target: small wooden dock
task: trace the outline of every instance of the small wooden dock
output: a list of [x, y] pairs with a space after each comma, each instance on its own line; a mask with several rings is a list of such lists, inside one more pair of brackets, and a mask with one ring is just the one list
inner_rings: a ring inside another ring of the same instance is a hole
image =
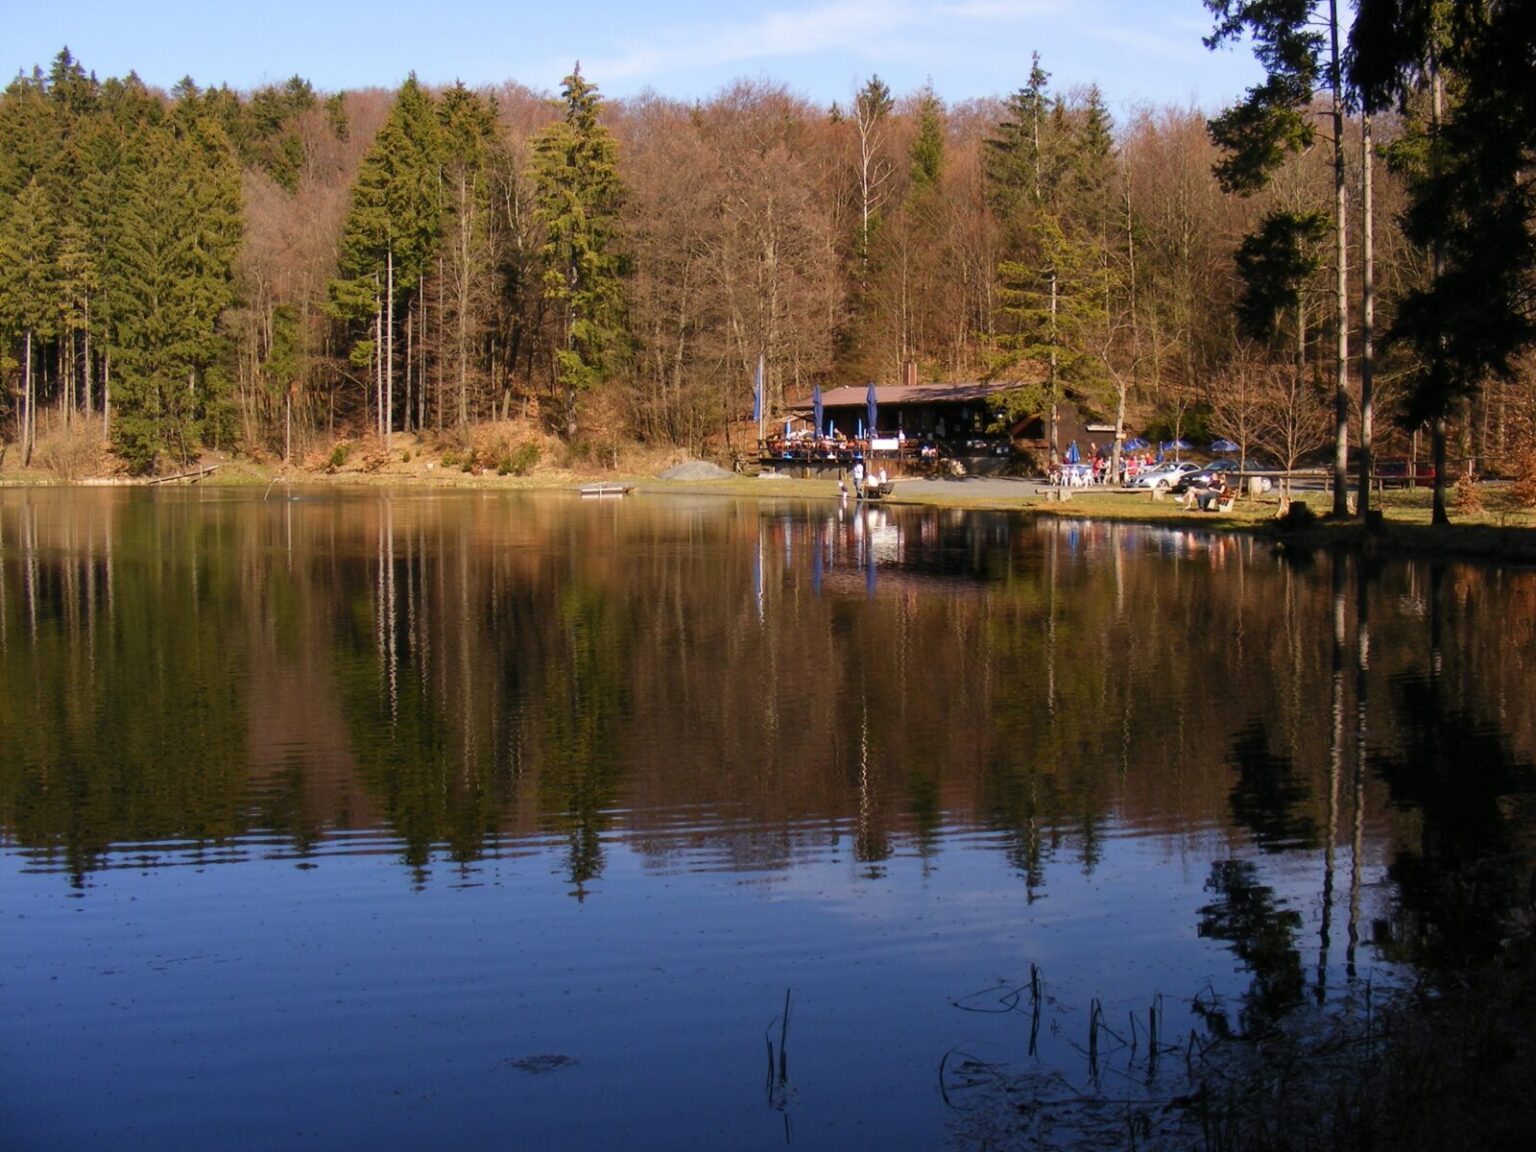
[[171, 475], [149, 478], [147, 482], [150, 485], [155, 485], [179, 482], [194, 483], [214, 473], [219, 466], [215, 464]]
[[580, 494], [583, 498], [606, 498], [623, 497], [632, 492], [635, 486], [631, 484], [609, 483], [597, 483], [582, 486], [579, 490]]

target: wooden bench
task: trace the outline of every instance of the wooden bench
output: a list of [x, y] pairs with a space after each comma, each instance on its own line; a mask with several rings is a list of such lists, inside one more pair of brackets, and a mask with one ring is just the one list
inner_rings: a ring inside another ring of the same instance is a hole
[[1183, 497], [1183, 508], [1201, 511], [1214, 511], [1227, 514], [1232, 511], [1237, 494], [1235, 490], [1228, 490], [1225, 496], [1211, 504], [1213, 489], [1188, 489]]

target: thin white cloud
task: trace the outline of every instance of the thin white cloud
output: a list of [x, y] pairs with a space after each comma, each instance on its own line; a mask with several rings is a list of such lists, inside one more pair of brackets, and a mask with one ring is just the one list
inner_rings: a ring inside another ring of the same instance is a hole
[[744, 25], [663, 29], [656, 35], [611, 58], [592, 61], [591, 73], [619, 80], [660, 76], [671, 70], [741, 64], [809, 53], [849, 48], [866, 41], [872, 33], [902, 19], [910, 5], [888, 5], [869, 0], [840, 0], [831, 4], [785, 12], [775, 12]]
[[[628, 29], [608, 28], [614, 38], [597, 51], [576, 49], [585, 73], [614, 94], [644, 89], [701, 95], [701, 86], [757, 73], [813, 88], [822, 99], [837, 99], [837, 90], [828, 88], [829, 73], [838, 73], [853, 88], [861, 75], [877, 71], [898, 87], [918, 85], [925, 76], [951, 97], [992, 92], [1016, 87], [1034, 49], [1063, 88], [1092, 81], [1104, 87], [1111, 102], [1129, 98], [1168, 98], [1169, 85], [1179, 75], [1229, 77], [1234, 59], [1213, 59], [1199, 47], [1199, 35], [1186, 30], [1186, 13], [1200, 11], [1200, 0], [805, 0], [793, 6], [753, 5], [740, 12], [725, 9], [697, 19], [652, 20]], [[563, 54], [531, 69], [540, 82], [550, 83], [568, 69], [573, 55]], [[1234, 89], [1233, 80], [1216, 79], [1217, 89]]]
[[835, 0], [829, 3], [773, 12], [741, 25], [663, 29], [659, 34], [613, 57], [592, 61], [592, 73], [623, 80], [665, 75], [668, 70], [743, 64], [818, 53], [839, 52], [867, 55], [876, 50], [887, 51], [908, 38], [938, 33], [955, 20], [1016, 20], [1062, 10], [1061, 0], [965, 0], [949, 3], [925, 3], [884, 0]]
[[948, 3], [934, 5], [934, 15], [947, 19], [972, 19], [1015, 20], [1057, 13], [1068, 7], [1059, 0], [969, 0], [968, 2]]

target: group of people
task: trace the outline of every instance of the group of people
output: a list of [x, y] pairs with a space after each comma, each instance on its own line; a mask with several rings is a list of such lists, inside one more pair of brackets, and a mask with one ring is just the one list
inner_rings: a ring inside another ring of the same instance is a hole
[[[881, 468], [879, 472], [867, 471], [862, 460], [856, 459], [851, 470], [852, 491], [856, 498], [863, 498], [866, 494], [880, 492], [888, 482], [886, 469]], [[847, 493], [840, 479], [839, 490], [845, 497]]]
[[1097, 445], [1091, 457], [1085, 460], [1065, 462], [1052, 465], [1048, 476], [1050, 484], [1067, 487], [1084, 487], [1120, 483], [1132, 483], [1138, 475], [1157, 466], [1159, 461], [1150, 453], [1127, 453], [1122, 455], [1119, 475], [1113, 472], [1109, 457]]
[[1232, 499], [1232, 493], [1223, 475], [1217, 474], [1208, 486], [1191, 486], [1185, 490], [1181, 505], [1186, 509], [1196, 508], [1202, 511], [1219, 511], [1223, 505]]

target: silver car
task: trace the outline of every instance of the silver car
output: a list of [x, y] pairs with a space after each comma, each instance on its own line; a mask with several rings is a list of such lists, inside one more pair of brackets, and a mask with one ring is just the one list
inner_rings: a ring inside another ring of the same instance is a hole
[[1138, 488], [1160, 488], [1170, 489], [1186, 475], [1199, 470], [1200, 466], [1195, 463], [1186, 461], [1158, 466], [1148, 471], [1141, 472], [1127, 481], [1127, 487]]

